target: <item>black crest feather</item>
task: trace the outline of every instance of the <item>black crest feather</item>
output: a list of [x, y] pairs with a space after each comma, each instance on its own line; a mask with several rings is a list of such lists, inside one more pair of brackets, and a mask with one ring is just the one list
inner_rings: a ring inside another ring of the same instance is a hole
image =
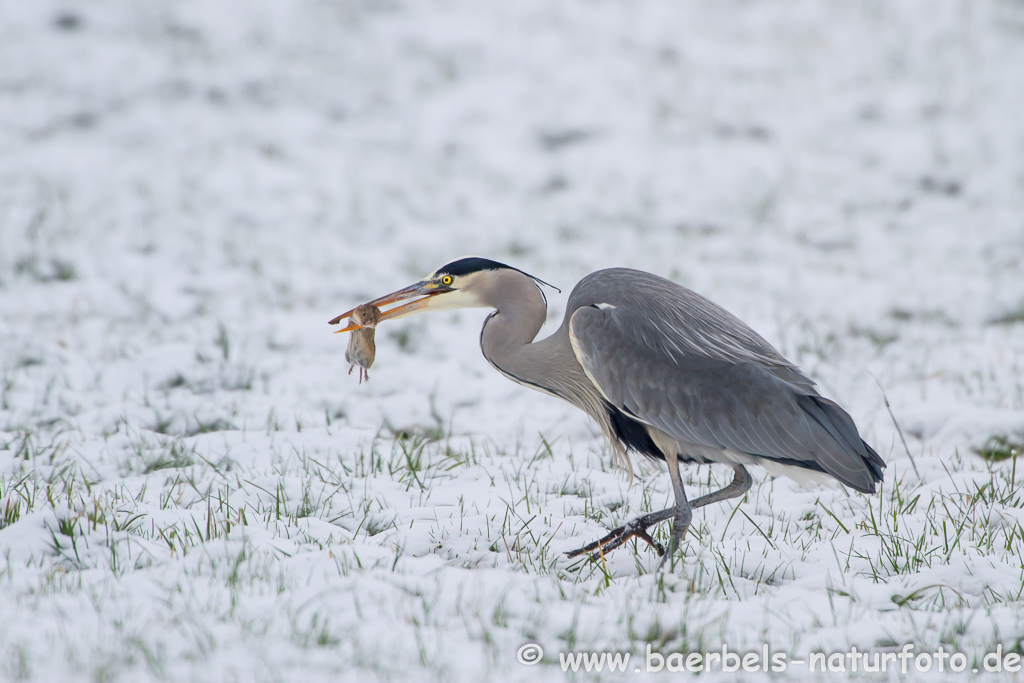
[[474, 256], [462, 258], [447, 264], [437, 270], [437, 275], [446, 274], [454, 277], [467, 275], [475, 272], [491, 270], [506, 269], [517, 271], [541, 284], [551, 288], [560, 293], [560, 289], [520, 269], [489, 259]]

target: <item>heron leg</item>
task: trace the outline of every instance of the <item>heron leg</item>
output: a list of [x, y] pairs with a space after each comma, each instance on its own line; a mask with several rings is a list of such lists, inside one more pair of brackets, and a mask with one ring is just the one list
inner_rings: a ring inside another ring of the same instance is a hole
[[[634, 519], [615, 529], [600, 539], [566, 554], [570, 559], [600, 549], [600, 553], [608, 553], [626, 543], [628, 539], [635, 536], [651, 545], [663, 558], [667, 556], [664, 547], [650, 536], [646, 531], [649, 527], [677, 516], [678, 500], [677, 495], [677, 506], [646, 514]], [[747, 492], [751, 487], [752, 479], [748, 471], [741, 464], [733, 465], [734, 477], [730, 484], [719, 490], [700, 497], [688, 503], [691, 511], [709, 504], [740, 496]], [[678, 472], [678, 463], [675, 468]], [[680, 477], [679, 486], [682, 486]], [[675, 491], [675, 480], [673, 486]]]
[[673, 525], [668, 550], [661, 558], [658, 569], [662, 569], [669, 557], [673, 555], [677, 548], [681, 539], [686, 533], [692, 521], [692, 508], [686, 496], [681, 477], [678, 458], [677, 457], [666, 458], [674, 492], [676, 504], [672, 509], [674, 513]]
[[713, 503], [732, 498], [738, 497], [746, 493], [751, 487], [752, 483], [752, 479], [749, 473], [743, 465], [737, 464], [733, 464], [734, 477], [732, 482], [724, 488], [702, 496], [690, 503], [691, 508], [695, 509]]

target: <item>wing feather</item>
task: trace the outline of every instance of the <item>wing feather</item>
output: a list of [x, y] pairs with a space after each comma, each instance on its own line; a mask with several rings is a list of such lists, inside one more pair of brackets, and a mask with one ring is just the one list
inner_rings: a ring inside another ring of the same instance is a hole
[[[825, 472], [859, 491], [873, 492], [885, 463], [861, 439], [851, 418], [836, 404], [817, 395], [810, 380], [795, 384], [779, 377], [777, 366], [746, 359], [732, 359], [680, 352], [678, 344], [666, 339], [656, 344], [651, 336], [665, 331], [654, 329], [643, 311], [619, 301], [613, 306], [581, 306], [569, 320], [572, 348], [588, 376], [611, 404], [679, 441], [702, 447], [735, 452]], [[786, 372], [799, 373], [795, 368]]]

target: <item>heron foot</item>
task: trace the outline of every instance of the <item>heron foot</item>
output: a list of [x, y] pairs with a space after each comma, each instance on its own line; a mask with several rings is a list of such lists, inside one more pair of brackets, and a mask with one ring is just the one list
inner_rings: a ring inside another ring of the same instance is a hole
[[[571, 559], [587, 553], [597, 551], [590, 559], [597, 561], [602, 555], [618, 548], [630, 538], [635, 536], [645, 541], [654, 548], [662, 559], [658, 569], [662, 569], [668, 558], [675, 552], [690, 526], [692, 519], [692, 511], [714, 502], [741, 496], [750, 489], [752, 480], [746, 469], [741, 465], [734, 465], [734, 479], [729, 485], [720, 490], [699, 497], [691, 503], [682, 498], [683, 504], [641, 516], [612, 531], [604, 537], [579, 549], [565, 553]], [[654, 524], [673, 518], [673, 527], [668, 552], [645, 531]]]
[[664, 510], [647, 514], [630, 521], [598, 540], [566, 554], [569, 558], [574, 558], [584, 554], [594, 552], [590, 559], [597, 561], [605, 554], [617, 549], [634, 536], [648, 543], [660, 556], [665, 557], [665, 549], [663, 545], [651, 537], [647, 530], [651, 526], [674, 516], [676, 512], [675, 507]]
[[681, 540], [685, 535], [689, 528], [692, 520], [692, 511], [690, 505], [683, 507], [678, 507], [673, 509], [675, 513], [668, 552], [660, 556], [662, 557], [658, 567], [658, 571], [663, 569], [668, 559], [673, 556], [678, 547]]

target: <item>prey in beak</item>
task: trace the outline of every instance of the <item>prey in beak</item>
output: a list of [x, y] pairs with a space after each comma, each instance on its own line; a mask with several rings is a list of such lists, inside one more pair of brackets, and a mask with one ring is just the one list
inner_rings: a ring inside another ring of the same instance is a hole
[[345, 358], [350, 364], [349, 375], [358, 365], [359, 369], [358, 375], [360, 384], [365, 380], [369, 380], [368, 371], [374, 362], [375, 354], [375, 328], [380, 316], [379, 310], [372, 305], [364, 304], [353, 311], [351, 318], [352, 324], [361, 326], [352, 331], [348, 347], [345, 354]]
[[[381, 310], [377, 323], [406, 316], [419, 311], [427, 307], [434, 296], [453, 291], [451, 287], [436, 281], [425, 280], [369, 302], [367, 304], [380, 310], [389, 305], [408, 302], [388, 310]], [[330, 320], [328, 324], [335, 325], [343, 320], [352, 316], [361, 307], [357, 307]], [[335, 333], [349, 332], [365, 326], [353, 320], [349, 320], [349, 324]]]

